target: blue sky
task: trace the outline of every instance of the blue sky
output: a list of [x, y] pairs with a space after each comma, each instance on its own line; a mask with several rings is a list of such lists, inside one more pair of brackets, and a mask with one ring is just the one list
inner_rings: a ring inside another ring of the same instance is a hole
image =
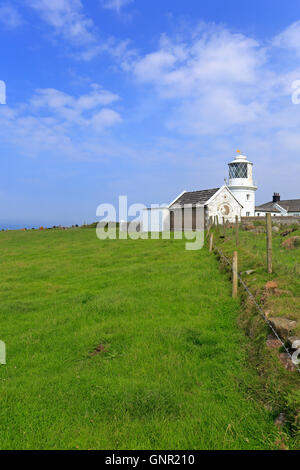
[[101, 203], [117, 203], [118, 195], [128, 195], [129, 203], [168, 203], [183, 190], [194, 190], [220, 186], [227, 175], [227, 164], [239, 148], [255, 163], [254, 176], [258, 184], [257, 203], [267, 202], [274, 191], [280, 192], [283, 198], [299, 198], [300, 106], [292, 103], [292, 83], [300, 78], [300, 0], [287, 3], [277, 0], [185, 0], [0, 0], [1, 80], [5, 81], [7, 89], [7, 105], [0, 105], [1, 170], [0, 176], [1, 226], [26, 226], [81, 223], [96, 220], [96, 208]]

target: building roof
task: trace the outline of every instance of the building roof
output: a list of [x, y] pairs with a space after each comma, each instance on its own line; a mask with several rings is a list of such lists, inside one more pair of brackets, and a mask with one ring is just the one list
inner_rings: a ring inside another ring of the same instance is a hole
[[199, 204], [204, 205], [215, 194], [221, 188], [213, 188], [215, 189], [210, 189], [197, 191], [187, 192], [183, 193], [179, 198], [175, 200], [171, 206], [171, 207], [178, 206], [178, 205], [183, 206], [189, 204], [195, 205]]
[[272, 201], [255, 207], [255, 211], [272, 212], [276, 212], [280, 213], [280, 212], [276, 207], [275, 203], [273, 203]]
[[275, 202], [272, 201], [261, 205], [256, 207], [256, 211], [260, 211], [258, 210], [269, 212], [280, 212], [276, 207], [276, 205], [281, 207], [288, 212], [300, 212], [300, 199], [295, 199], [293, 200], [282, 200]]
[[300, 211], [300, 199], [296, 199], [292, 200], [288, 200], [278, 201], [278, 205], [279, 205], [289, 212]]

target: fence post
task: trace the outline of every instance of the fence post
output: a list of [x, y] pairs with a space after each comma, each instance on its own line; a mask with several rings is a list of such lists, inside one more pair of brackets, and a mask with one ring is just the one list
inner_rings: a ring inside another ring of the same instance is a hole
[[238, 255], [237, 251], [234, 251], [233, 255], [232, 270], [232, 297], [235, 298], [237, 297], [238, 293]]
[[206, 238], [208, 238], [210, 233], [211, 227], [211, 225], [209, 224], [207, 229]]
[[209, 252], [212, 252], [213, 250], [213, 240], [214, 236], [212, 232], [210, 235], [210, 239]]
[[236, 246], [240, 245], [239, 244], [239, 218], [237, 214], [235, 217], [235, 232]]
[[273, 273], [272, 272], [272, 222], [271, 215], [269, 212], [266, 216], [266, 222], [267, 242], [267, 269], [269, 274]]

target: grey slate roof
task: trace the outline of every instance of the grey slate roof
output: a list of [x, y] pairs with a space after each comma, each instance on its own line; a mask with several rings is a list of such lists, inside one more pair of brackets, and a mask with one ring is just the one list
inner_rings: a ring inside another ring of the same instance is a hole
[[[296, 199], [292, 200], [281, 200], [276, 203], [288, 212], [300, 212], [300, 199]], [[265, 211], [280, 212], [279, 210], [275, 208], [275, 203], [271, 201], [271, 202], [266, 203], [256, 207], [256, 211]]]
[[295, 199], [293, 200], [287, 200], [279, 201], [278, 204], [282, 207], [289, 212], [294, 212], [300, 211], [300, 199]]
[[275, 203], [271, 202], [266, 203], [259, 206], [256, 206], [255, 209], [257, 211], [276, 212], [280, 213], [280, 211], [275, 207]]
[[191, 204], [194, 206], [197, 204], [204, 204], [221, 188], [216, 188], [212, 189], [202, 190], [199, 191], [187, 192], [182, 195], [173, 203], [171, 207], [178, 206], [178, 205], [182, 206], [187, 204]]

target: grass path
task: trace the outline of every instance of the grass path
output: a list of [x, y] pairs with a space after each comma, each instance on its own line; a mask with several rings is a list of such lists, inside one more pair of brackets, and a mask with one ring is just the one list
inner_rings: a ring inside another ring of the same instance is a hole
[[[259, 387], [259, 380], [255, 372], [248, 367], [246, 354], [247, 340], [235, 325], [239, 309], [238, 303], [231, 299], [231, 286], [219, 270], [217, 261], [204, 250], [197, 252], [186, 252], [182, 241], [98, 241], [93, 230], [0, 233], [0, 338], [7, 344], [7, 366], [0, 366], [0, 449], [83, 449], [263, 449], [276, 448], [277, 431], [273, 423], [274, 418], [254, 396]], [[105, 350], [94, 356], [89, 355], [100, 343]]]

